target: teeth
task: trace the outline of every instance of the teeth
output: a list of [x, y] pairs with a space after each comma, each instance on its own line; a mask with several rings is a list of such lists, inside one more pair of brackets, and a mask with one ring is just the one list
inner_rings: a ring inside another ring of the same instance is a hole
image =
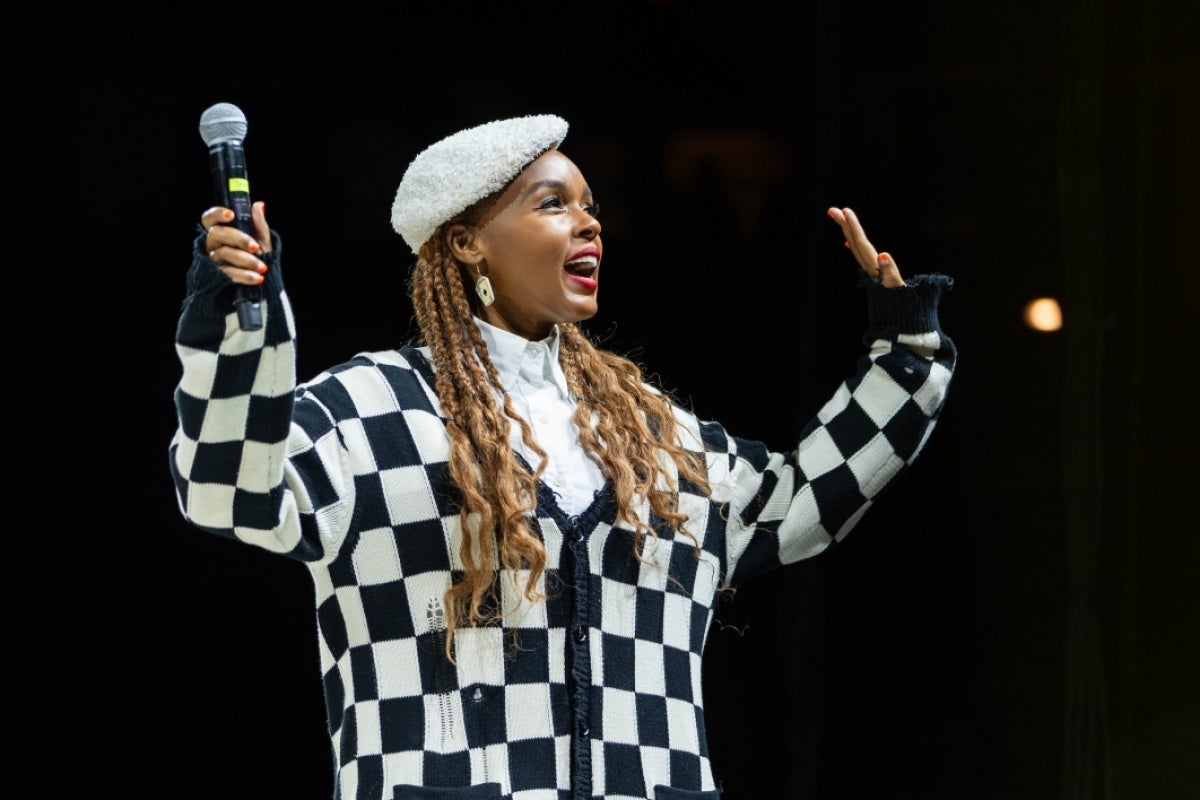
[[598, 261], [595, 256], [591, 256], [589, 255], [568, 263], [567, 266], [575, 268], [586, 267], [593, 267], [597, 265]]

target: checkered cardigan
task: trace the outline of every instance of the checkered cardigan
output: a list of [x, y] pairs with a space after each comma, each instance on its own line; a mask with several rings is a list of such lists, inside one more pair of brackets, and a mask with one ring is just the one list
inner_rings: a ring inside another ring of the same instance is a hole
[[660, 536], [645, 543], [646, 564], [634, 558], [634, 530], [617, 520], [610, 486], [582, 514], [568, 516], [545, 485], [539, 486], [533, 525], [547, 548], [548, 568], [538, 585], [550, 599], [531, 606], [507, 580], [498, 580], [507, 612], [502, 626], [459, 629], [455, 638], [456, 665], [443, 657], [446, 631], [443, 594], [461, 572], [456, 492], [445, 470], [450, 447], [428, 360], [414, 347], [358, 355], [303, 384], [296, 384], [294, 322], [280, 274], [278, 239], [263, 292], [264, 329], [241, 332], [231, 311], [232, 286], [205, 256], [198, 238], [176, 339], [183, 372], [175, 394], [179, 424], [168, 450], [180, 508], [186, 520], [204, 530], [302, 561], [314, 579], [319, 655], [335, 766], [334, 796], [343, 800], [494, 798], [522, 800], [718, 798], [706, 741], [701, 662], [718, 588], [819, 553], [854, 527], [884, 486], [918, 455], [935, 425], [953, 372], [956, 349], [937, 324], [938, 299], [951, 280], [939, 275], [913, 277], [906, 288], [886, 289], [868, 280], [869, 352], [804, 430], [796, 449], [778, 453], [676, 407], [677, 438], [704, 458], [712, 491], [707, 497], [685, 482], [678, 500], [702, 549], [638, 509]]

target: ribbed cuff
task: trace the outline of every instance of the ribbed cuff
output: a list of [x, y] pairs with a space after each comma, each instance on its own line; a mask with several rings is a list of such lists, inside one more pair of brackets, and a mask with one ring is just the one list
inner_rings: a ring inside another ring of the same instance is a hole
[[916, 334], [933, 331], [940, 331], [938, 308], [942, 294], [952, 289], [955, 281], [949, 276], [935, 273], [915, 276], [906, 279], [906, 286], [887, 288], [878, 280], [864, 277], [859, 284], [866, 287], [868, 300], [868, 328], [863, 340], [868, 343], [880, 338], [892, 339], [901, 334]]

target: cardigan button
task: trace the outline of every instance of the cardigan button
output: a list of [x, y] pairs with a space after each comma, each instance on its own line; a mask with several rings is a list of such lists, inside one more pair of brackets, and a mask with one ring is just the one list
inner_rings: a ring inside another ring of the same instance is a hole
[[579, 644], [584, 643], [588, 637], [588, 630], [586, 625], [579, 624], [574, 627], [573, 634], [574, 641]]

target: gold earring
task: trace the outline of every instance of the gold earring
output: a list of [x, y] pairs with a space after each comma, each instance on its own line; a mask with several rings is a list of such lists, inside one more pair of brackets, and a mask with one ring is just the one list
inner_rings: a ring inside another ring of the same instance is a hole
[[479, 265], [474, 265], [477, 274], [477, 278], [475, 284], [475, 290], [481, 301], [485, 307], [489, 306], [494, 302], [495, 297], [492, 285], [488, 277], [479, 273]]

